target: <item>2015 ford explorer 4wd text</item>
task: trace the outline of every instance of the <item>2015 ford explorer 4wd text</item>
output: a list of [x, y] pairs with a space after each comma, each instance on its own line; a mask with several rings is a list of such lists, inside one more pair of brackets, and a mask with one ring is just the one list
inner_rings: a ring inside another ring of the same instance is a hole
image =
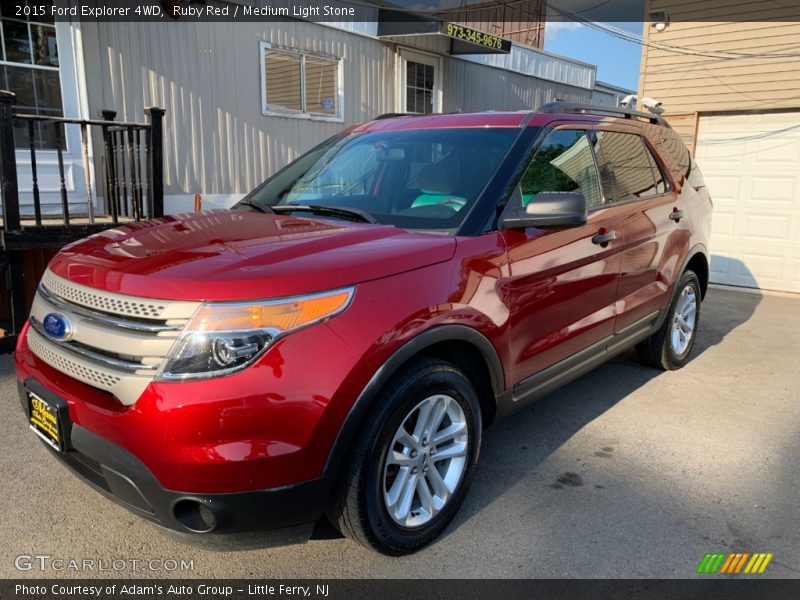
[[711, 202], [700, 173], [681, 140], [663, 120], [654, 116], [554, 103], [538, 111], [391, 117], [355, 126], [320, 145], [273, 176], [231, 210], [173, 216], [111, 229], [66, 247], [52, 261], [43, 277], [15, 356], [21, 399], [31, 426], [67, 466], [100, 491], [161, 527], [203, 540], [223, 541], [252, 530], [265, 543], [305, 537], [324, 515], [345, 535], [387, 554], [412, 553], [432, 541], [454, 516], [470, 487], [485, 427], [635, 344], [642, 361], [667, 370], [683, 366], [693, 348], [707, 279]]

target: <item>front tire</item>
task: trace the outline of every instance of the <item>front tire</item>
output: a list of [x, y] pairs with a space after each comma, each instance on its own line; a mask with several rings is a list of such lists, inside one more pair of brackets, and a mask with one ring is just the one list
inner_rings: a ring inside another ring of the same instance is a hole
[[687, 270], [683, 274], [677, 284], [675, 294], [661, 328], [652, 336], [635, 347], [640, 361], [648, 365], [665, 370], [673, 370], [683, 367], [688, 360], [696, 340], [700, 316], [701, 298], [701, 289], [699, 279], [693, 271]]
[[481, 412], [477, 394], [467, 377], [452, 364], [438, 359], [423, 358], [398, 372], [381, 392], [375, 403], [376, 409], [369, 417], [340, 480], [327, 513], [329, 519], [343, 534], [367, 547], [389, 555], [410, 554], [426, 546], [442, 533], [461, 505], [473, 478], [481, 442]]

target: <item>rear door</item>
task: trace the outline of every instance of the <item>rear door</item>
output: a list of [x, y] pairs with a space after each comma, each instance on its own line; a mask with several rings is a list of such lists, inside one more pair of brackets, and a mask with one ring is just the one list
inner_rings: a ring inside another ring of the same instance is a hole
[[[608, 337], [613, 333], [623, 214], [618, 208], [604, 208], [589, 137], [584, 130], [564, 127], [550, 132], [540, 145], [528, 166], [518, 189], [508, 203], [525, 204], [535, 201], [535, 193], [547, 191], [580, 191], [586, 198], [590, 211], [587, 225], [572, 228], [511, 230], [500, 231], [507, 249], [508, 275], [500, 284], [510, 315], [509, 349], [512, 360], [509, 371], [514, 384]], [[598, 233], [613, 239], [615, 232], [619, 238], [603, 242]]]
[[639, 329], [645, 329], [653, 323], [659, 312], [668, 303], [670, 290], [688, 248], [690, 233], [685, 226], [683, 200], [679, 199], [665, 175], [668, 171], [658, 159], [649, 142], [640, 135], [638, 128], [617, 128], [592, 133], [606, 205], [621, 210], [623, 219], [620, 252], [620, 271], [616, 307], [616, 332], [636, 334]]

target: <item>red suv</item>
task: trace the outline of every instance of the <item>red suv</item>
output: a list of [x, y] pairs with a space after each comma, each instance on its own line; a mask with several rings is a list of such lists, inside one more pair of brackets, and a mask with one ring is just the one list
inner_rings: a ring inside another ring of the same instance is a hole
[[410, 554], [434, 540], [458, 510], [473, 479], [483, 428], [634, 345], [644, 363], [668, 370], [683, 366], [692, 351], [709, 273], [708, 242], [712, 204], [699, 171], [677, 134], [658, 116], [555, 102], [537, 111], [390, 117], [355, 126], [326, 141], [274, 175], [231, 210], [179, 215], [113, 228], [62, 249], [45, 272], [15, 356], [20, 396], [31, 427], [63, 463], [104, 494], [162, 527], [200, 542], [240, 542], [244, 534], [262, 544], [304, 540], [323, 516], [347, 536], [387, 554]]

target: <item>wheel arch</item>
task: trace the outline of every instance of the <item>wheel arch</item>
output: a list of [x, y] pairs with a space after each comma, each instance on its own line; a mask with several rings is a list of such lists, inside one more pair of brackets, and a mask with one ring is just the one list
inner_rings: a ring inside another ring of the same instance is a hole
[[688, 269], [694, 271], [700, 281], [701, 289], [701, 299], [704, 299], [708, 288], [710, 272], [710, 263], [707, 249], [701, 244], [697, 244], [690, 249], [678, 276]]
[[451, 362], [461, 369], [476, 388], [480, 400], [484, 426], [488, 425], [494, 417], [497, 408], [496, 399], [504, 390], [505, 383], [501, 360], [494, 346], [484, 335], [475, 329], [462, 325], [443, 325], [426, 331], [413, 338], [398, 349], [381, 365], [361, 392], [351, 408], [340, 429], [329, 454], [323, 472], [323, 476], [336, 476], [345, 460], [353, 439], [357, 434], [364, 419], [368, 414], [382, 388], [398, 370], [420, 356], [431, 356]]

